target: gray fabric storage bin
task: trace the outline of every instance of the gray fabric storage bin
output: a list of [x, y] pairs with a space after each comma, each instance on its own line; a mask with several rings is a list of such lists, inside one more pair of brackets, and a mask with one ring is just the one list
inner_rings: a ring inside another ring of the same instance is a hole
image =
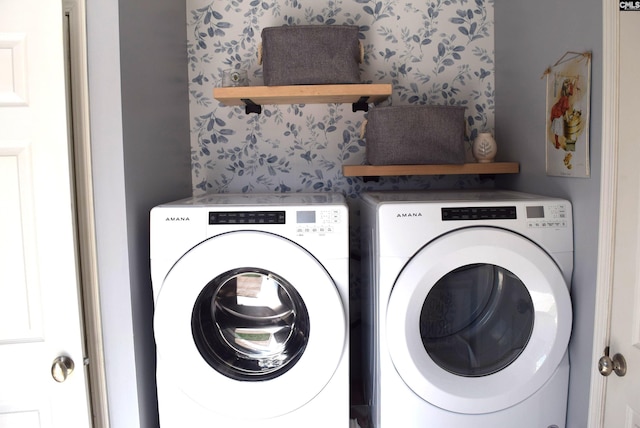
[[366, 159], [369, 164], [374, 165], [439, 164], [463, 164], [465, 160], [464, 135], [465, 131], [464, 107], [455, 106], [410, 105], [406, 106], [375, 107], [369, 110], [367, 122], [365, 126], [366, 154]]
[[359, 67], [360, 53], [360, 46], [358, 38], [359, 26], [325, 25], [302, 25], [298, 26], [269, 27], [262, 30], [262, 56], [264, 84], [268, 86], [307, 84], [351, 84], [360, 83]]

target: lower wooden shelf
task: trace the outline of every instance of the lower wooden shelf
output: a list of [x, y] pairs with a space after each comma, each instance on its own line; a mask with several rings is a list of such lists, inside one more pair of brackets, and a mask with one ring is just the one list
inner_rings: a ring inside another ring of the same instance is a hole
[[358, 176], [390, 176], [413, 175], [449, 175], [488, 174], [506, 174], [519, 173], [519, 162], [493, 162], [491, 163], [469, 163], [458, 165], [385, 165], [380, 166], [368, 165], [343, 165], [343, 175], [351, 177]]

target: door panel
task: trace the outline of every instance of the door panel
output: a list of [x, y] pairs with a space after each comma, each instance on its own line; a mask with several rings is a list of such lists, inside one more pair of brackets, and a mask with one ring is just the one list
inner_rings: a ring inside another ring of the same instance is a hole
[[610, 355], [621, 353], [626, 360], [628, 372], [623, 378], [611, 373], [607, 381], [604, 427], [640, 427], [640, 386], [637, 371], [640, 367], [640, 272], [637, 261], [640, 256], [640, 172], [637, 166], [637, 160], [640, 155], [640, 145], [636, 124], [640, 111], [638, 104], [640, 89], [637, 78], [640, 72], [640, 59], [637, 52], [637, 41], [640, 36], [640, 14], [636, 12], [620, 12], [619, 108], [618, 174], [617, 179], [617, 202], [615, 222], [616, 227], [614, 253], [613, 290], [610, 332]]
[[[67, 123], [61, 2], [45, 0], [2, 0], [0, 6], [0, 366], [0, 427], [85, 427], [90, 425], [87, 399], [78, 287]], [[53, 360], [62, 354], [75, 360], [75, 369], [63, 383], [55, 382], [51, 373]]]
[[40, 304], [40, 291], [35, 242], [35, 225], [32, 200], [33, 190], [30, 178], [31, 164], [30, 145], [6, 142], [0, 145], [0, 230], [3, 244], [0, 249], [0, 286], [0, 344], [15, 341], [34, 341], [41, 340], [42, 332]]
[[34, 411], [28, 411], [22, 413], [0, 414], [0, 426], [5, 427], [35, 428], [41, 426], [40, 421], [39, 414]]

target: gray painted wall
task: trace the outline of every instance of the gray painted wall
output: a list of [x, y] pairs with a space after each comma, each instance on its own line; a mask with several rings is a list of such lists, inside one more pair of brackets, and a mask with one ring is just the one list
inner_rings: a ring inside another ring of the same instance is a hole
[[[496, 137], [499, 147], [499, 160], [518, 160], [521, 164], [521, 174], [496, 179], [496, 186], [566, 198], [572, 201], [574, 213], [574, 229], [575, 261], [572, 285], [572, 298], [574, 309], [574, 326], [570, 348], [571, 368], [568, 416], [568, 428], [582, 428], [587, 426], [590, 379], [594, 371], [591, 361], [596, 285], [596, 267], [598, 238], [601, 144], [602, 64], [602, 3], [596, 0], [570, 0], [559, 2], [552, 0], [531, 1], [515, 0], [495, 0], [496, 112]], [[545, 176], [545, 126], [546, 80], [541, 78], [545, 69], [553, 65], [567, 51], [592, 51], [590, 148], [591, 152], [591, 178], [563, 178]]]
[[185, 4], [169, 0], [87, 0], [90, 99], [100, 293], [102, 308], [110, 417], [113, 427], [158, 427], [155, 387], [155, 352], [152, 327], [153, 306], [149, 273], [149, 210], [157, 204], [191, 195], [191, 167], [190, 160], [185, 15]]

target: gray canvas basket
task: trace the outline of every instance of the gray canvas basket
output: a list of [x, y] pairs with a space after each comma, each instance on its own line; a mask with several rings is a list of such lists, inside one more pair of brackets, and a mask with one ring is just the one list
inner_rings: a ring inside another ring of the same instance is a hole
[[376, 107], [369, 110], [364, 136], [366, 141], [366, 159], [369, 164], [374, 165], [439, 164], [463, 164], [465, 160], [464, 135], [465, 131], [464, 107], [451, 106], [409, 105], [405, 106]]
[[325, 25], [302, 25], [298, 26], [269, 27], [262, 30], [262, 56], [264, 84], [268, 86], [308, 84], [351, 84], [360, 83], [359, 65], [360, 57], [360, 46], [358, 38], [359, 26]]

